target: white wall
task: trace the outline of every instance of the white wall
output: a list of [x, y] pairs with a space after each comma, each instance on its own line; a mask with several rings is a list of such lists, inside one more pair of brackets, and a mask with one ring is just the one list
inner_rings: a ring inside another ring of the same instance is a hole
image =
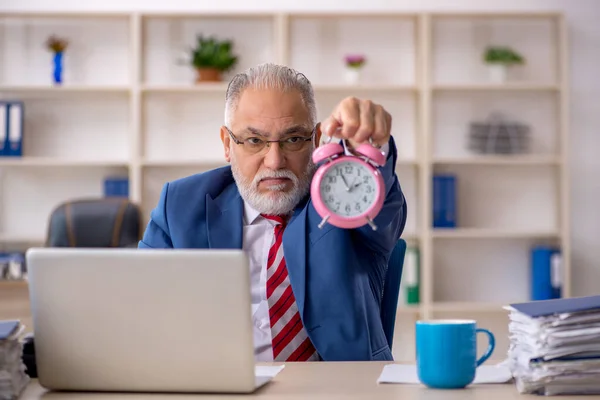
[[270, 11], [335, 11], [368, 10], [421, 11], [530, 10], [555, 10], [565, 12], [570, 29], [571, 63], [571, 139], [572, 195], [571, 200], [574, 295], [600, 294], [600, 218], [592, 215], [597, 212], [600, 198], [600, 158], [596, 158], [600, 147], [600, 78], [598, 73], [600, 62], [600, 0], [456, 0], [452, 2], [437, 0], [386, 0], [305, 0], [301, 1], [287, 0], [263, 0], [255, 2], [236, 0], [222, 0], [215, 2], [192, 0], [104, 0], [100, 1], [62, 0], [0, 0], [0, 11], [166, 11], [198, 10], [241, 11], [257, 10]]

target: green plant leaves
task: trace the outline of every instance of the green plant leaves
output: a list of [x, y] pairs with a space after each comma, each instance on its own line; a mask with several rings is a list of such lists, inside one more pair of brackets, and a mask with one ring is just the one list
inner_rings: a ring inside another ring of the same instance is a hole
[[198, 35], [197, 38], [196, 48], [192, 50], [192, 65], [197, 68], [215, 68], [221, 71], [226, 71], [235, 66], [239, 58], [232, 53], [233, 45], [232, 40], [219, 40], [215, 37], [209, 37], [207, 38], [202, 35]]
[[519, 64], [523, 64], [525, 61], [524, 57], [512, 49], [508, 47], [496, 46], [489, 46], [484, 53], [484, 62], [492, 64], [503, 64], [508, 65]]

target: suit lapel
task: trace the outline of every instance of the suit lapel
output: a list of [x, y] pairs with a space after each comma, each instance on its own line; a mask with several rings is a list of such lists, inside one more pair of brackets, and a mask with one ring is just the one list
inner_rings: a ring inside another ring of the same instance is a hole
[[209, 248], [226, 249], [241, 249], [243, 242], [243, 202], [234, 182], [228, 186], [219, 196], [213, 199], [207, 194], [206, 201], [207, 235]]
[[306, 290], [306, 209], [307, 197], [297, 206], [284, 233], [283, 241], [284, 251], [284, 255], [288, 268], [288, 272], [297, 304], [301, 317], [304, 317], [304, 310]]

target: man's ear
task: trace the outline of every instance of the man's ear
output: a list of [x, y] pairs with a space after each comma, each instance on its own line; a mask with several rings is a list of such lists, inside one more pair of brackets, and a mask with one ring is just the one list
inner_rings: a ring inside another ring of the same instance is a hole
[[227, 162], [230, 162], [231, 157], [230, 152], [230, 144], [231, 138], [225, 126], [222, 126], [220, 130], [220, 135], [224, 148], [224, 155]]
[[322, 133], [321, 128], [321, 122], [318, 122], [315, 128], [315, 136], [313, 144], [315, 148], [318, 147], [319, 147]]

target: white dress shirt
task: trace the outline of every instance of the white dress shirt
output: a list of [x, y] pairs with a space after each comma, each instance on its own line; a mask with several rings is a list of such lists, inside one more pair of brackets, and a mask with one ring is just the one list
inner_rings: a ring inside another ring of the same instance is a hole
[[[251, 206], [244, 201], [243, 236], [243, 248], [249, 260], [250, 274], [253, 332], [255, 351], [255, 361], [260, 362], [273, 362], [268, 301], [266, 296], [267, 264], [269, 251], [274, 238], [274, 232], [275, 222], [263, 217]], [[388, 146], [387, 142], [381, 149], [387, 156]]]
[[262, 361], [266, 362], [273, 361], [270, 327], [269, 310], [266, 294], [266, 283], [268, 254], [274, 237], [274, 222], [261, 216], [259, 212], [252, 208], [248, 203], [244, 202], [243, 248], [248, 257], [250, 266], [250, 273], [253, 331], [256, 362]]

